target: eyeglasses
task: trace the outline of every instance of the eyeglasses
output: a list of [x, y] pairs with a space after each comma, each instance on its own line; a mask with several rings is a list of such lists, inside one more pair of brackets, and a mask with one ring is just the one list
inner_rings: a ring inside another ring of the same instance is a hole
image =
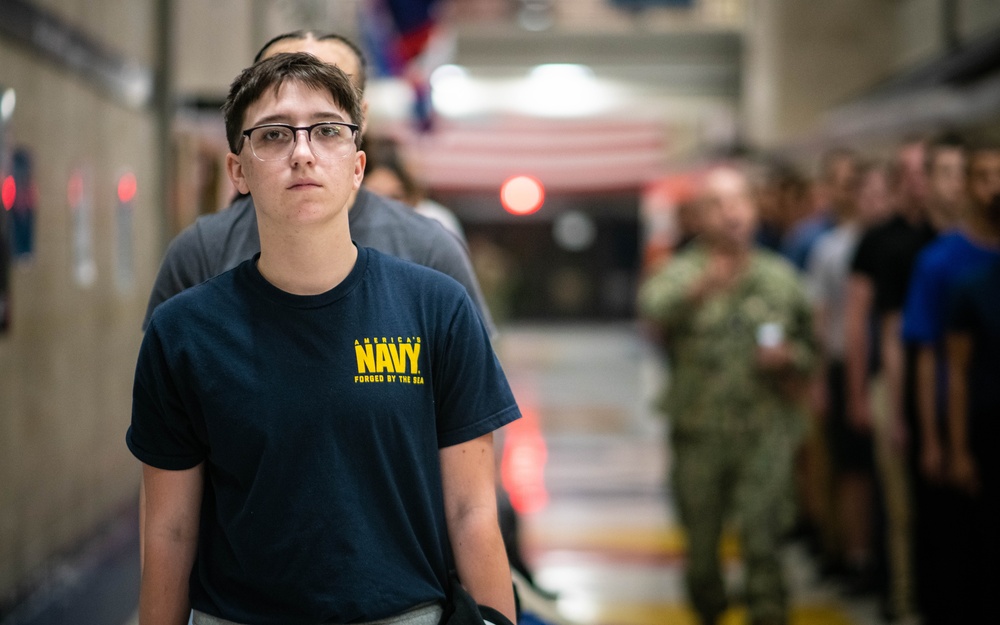
[[248, 139], [253, 155], [261, 161], [273, 161], [288, 158], [294, 150], [297, 140], [299, 131], [306, 131], [310, 148], [317, 159], [333, 159], [342, 158], [351, 153], [352, 148], [356, 148], [354, 139], [359, 125], [343, 122], [320, 122], [309, 126], [297, 127], [286, 124], [267, 124], [244, 130], [236, 151], [237, 155], [242, 149], [244, 139]]

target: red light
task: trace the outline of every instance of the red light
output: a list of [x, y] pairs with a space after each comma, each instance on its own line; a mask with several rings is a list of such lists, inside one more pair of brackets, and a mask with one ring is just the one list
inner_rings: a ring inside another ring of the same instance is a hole
[[119, 180], [117, 190], [119, 201], [123, 203], [130, 202], [135, 196], [137, 189], [137, 183], [135, 175], [130, 172], [121, 176]]
[[67, 186], [67, 199], [70, 207], [75, 208], [79, 205], [82, 199], [83, 191], [83, 176], [81, 172], [75, 170], [70, 177]]
[[500, 199], [505, 210], [514, 215], [527, 215], [535, 212], [540, 209], [544, 201], [544, 187], [540, 181], [533, 177], [525, 175], [520, 175], [508, 179], [501, 185]]
[[4, 209], [10, 211], [13, 207], [16, 196], [16, 184], [13, 176], [9, 175], [4, 180], [2, 186], [0, 189], [0, 196]]

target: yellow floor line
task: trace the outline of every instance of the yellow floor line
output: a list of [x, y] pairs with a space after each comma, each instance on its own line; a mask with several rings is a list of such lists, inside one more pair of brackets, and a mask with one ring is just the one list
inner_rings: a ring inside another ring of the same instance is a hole
[[[596, 606], [592, 617], [585, 620], [575, 619], [582, 625], [664, 625], [699, 625], [695, 615], [687, 606], [676, 604], [644, 604], [630, 603], [624, 604], [604, 603]], [[793, 606], [788, 625], [854, 625], [853, 621], [835, 606], [822, 605]], [[720, 625], [744, 625], [748, 622], [745, 608], [732, 608], [725, 613], [720, 621]]]
[[[538, 550], [593, 550], [648, 554], [669, 557], [682, 557], [686, 551], [685, 533], [680, 527], [670, 528], [637, 528], [561, 529], [557, 532], [553, 531], [527, 530], [524, 539], [527, 547]], [[738, 540], [734, 532], [725, 532], [719, 549], [723, 557], [727, 559], [739, 557]]]

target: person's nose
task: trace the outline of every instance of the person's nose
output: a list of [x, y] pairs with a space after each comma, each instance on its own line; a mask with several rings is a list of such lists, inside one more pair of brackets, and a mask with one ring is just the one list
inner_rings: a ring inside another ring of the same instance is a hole
[[309, 130], [304, 128], [295, 129], [295, 136], [291, 158], [292, 164], [296, 165], [315, 162], [315, 155], [312, 150], [309, 135]]

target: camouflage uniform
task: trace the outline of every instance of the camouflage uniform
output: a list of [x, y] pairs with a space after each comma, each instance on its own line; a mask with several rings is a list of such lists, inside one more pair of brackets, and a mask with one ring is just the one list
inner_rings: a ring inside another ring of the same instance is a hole
[[663, 329], [672, 374], [660, 407], [669, 415], [674, 485], [679, 511], [688, 536], [687, 585], [695, 609], [706, 623], [711, 623], [725, 610], [726, 600], [717, 551], [725, 517], [734, 512], [739, 522], [741, 546], [746, 569], [746, 597], [751, 623], [786, 623], [788, 606], [778, 556], [779, 541], [792, 518], [792, 462], [807, 422], [799, 401], [788, 391], [789, 376], [759, 370], [755, 363], [758, 326], [767, 323], [780, 323], [793, 353], [793, 368], [806, 375], [813, 366], [816, 352], [808, 304], [796, 273], [789, 263], [768, 251], [753, 251], [746, 271], [734, 285], [695, 304], [688, 296], [694, 282], [700, 278], [708, 261], [707, 251], [697, 244], [677, 255], [661, 272], [647, 280], [639, 294], [640, 313]]

